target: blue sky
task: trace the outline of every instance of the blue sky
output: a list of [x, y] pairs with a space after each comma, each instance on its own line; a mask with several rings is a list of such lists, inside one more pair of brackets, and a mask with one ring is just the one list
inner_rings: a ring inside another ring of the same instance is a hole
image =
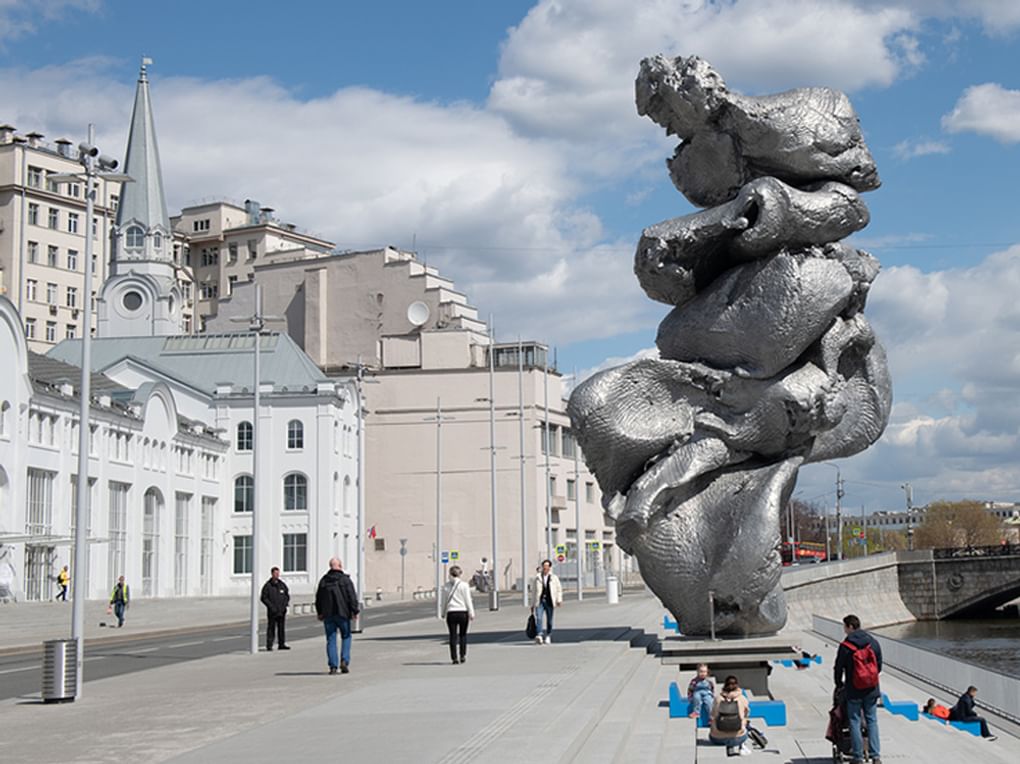
[[[902, 482], [912, 482], [916, 503], [942, 497], [1020, 500], [1020, 341], [1015, 293], [1020, 284], [1020, 230], [1013, 191], [1020, 153], [1020, 5], [1010, 0], [685, 0], [565, 0], [536, 2], [238, 3], [232, 2], [0, 1], [0, 121], [77, 139], [94, 120], [105, 152], [122, 153], [138, 58], [152, 56], [153, 97], [169, 200], [173, 208], [207, 197], [258, 198], [285, 218], [351, 248], [417, 244], [420, 254], [456, 281], [485, 315], [492, 311], [501, 338], [534, 337], [556, 345], [562, 370], [588, 370], [651, 348], [663, 308], [644, 297], [629, 268], [641, 228], [692, 209], [669, 183], [663, 163], [674, 143], [634, 110], [632, 84], [641, 57], [658, 53], [704, 55], [735, 90], [759, 94], [808, 84], [838, 87], [851, 94], [883, 180], [883, 188], [867, 195], [873, 223], [855, 239], [884, 263], [867, 311], [889, 351], [897, 404], [888, 433], [872, 451], [844, 462], [848, 505], [877, 509], [903, 506]], [[832, 470], [818, 466], [802, 472], [801, 496], [831, 503]]]

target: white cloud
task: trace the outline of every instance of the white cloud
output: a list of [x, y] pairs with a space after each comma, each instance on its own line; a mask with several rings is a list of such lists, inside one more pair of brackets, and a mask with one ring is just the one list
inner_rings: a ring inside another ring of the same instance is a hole
[[903, 160], [907, 160], [923, 156], [935, 154], [946, 154], [950, 152], [950, 147], [945, 141], [925, 140], [904, 140], [894, 146], [893, 150], [895, 155]]
[[957, 102], [953, 110], [942, 118], [943, 128], [951, 132], [973, 132], [992, 137], [1003, 143], [1013, 143], [1020, 142], [1020, 90], [1009, 90], [996, 83], [987, 83], [967, 88]]
[[5, 42], [35, 33], [42, 22], [51, 22], [65, 17], [69, 11], [81, 11], [94, 12], [99, 6], [99, 0], [0, 0], [0, 47]]

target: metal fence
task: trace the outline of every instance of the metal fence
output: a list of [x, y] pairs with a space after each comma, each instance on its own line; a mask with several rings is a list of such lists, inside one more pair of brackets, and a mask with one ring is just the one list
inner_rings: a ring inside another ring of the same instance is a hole
[[947, 559], [975, 557], [1020, 556], [1020, 544], [999, 544], [997, 545], [975, 547], [971, 546], [958, 548], [939, 548], [931, 550], [934, 559]]
[[[888, 637], [882, 636], [880, 641], [882, 650], [883, 663], [945, 691], [953, 700], [972, 685], [980, 689], [977, 705], [1015, 723], [1020, 723], [1017, 701], [1020, 696], [1020, 678], [1009, 676], [954, 658]], [[812, 620], [812, 628], [814, 632], [836, 642], [842, 641], [845, 636], [842, 622], [815, 615]]]

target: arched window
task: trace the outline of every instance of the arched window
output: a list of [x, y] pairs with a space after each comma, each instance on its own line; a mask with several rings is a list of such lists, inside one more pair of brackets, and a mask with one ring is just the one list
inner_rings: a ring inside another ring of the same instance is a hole
[[243, 421], [238, 424], [237, 429], [236, 447], [238, 451], [251, 451], [253, 448], [253, 426], [251, 422]]
[[299, 420], [289, 420], [287, 435], [287, 448], [292, 450], [297, 449], [303, 449], [303, 423]]
[[284, 509], [302, 511], [307, 509], [307, 479], [304, 475], [297, 473], [287, 475], [284, 479]]
[[245, 513], [252, 512], [254, 508], [254, 484], [253, 477], [249, 475], [241, 475], [235, 479], [234, 486], [234, 513]]
[[7, 437], [8, 421], [8, 413], [11, 407], [10, 401], [4, 400], [0, 406], [0, 436]]
[[153, 243], [155, 249], [161, 249], [162, 243], [162, 235], [156, 231], [153, 236]]
[[125, 245], [129, 248], [142, 248], [144, 245], [144, 239], [145, 235], [144, 230], [141, 226], [133, 225], [127, 229], [125, 236]]

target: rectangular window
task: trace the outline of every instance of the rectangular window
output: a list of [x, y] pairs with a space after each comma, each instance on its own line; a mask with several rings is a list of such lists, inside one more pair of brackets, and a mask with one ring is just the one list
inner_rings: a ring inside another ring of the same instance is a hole
[[58, 267], [58, 261], [59, 251], [57, 246], [49, 245], [47, 248], [47, 265], [51, 267]]
[[59, 228], [59, 210], [51, 207], [52, 208], [48, 208], [48, 227], [55, 230]]
[[34, 188], [42, 188], [42, 183], [43, 171], [40, 167], [29, 166], [27, 172], [27, 186]]
[[126, 558], [127, 518], [127, 508], [130, 485], [113, 481], [109, 481], [109, 507], [108, 530], [109, 539], [108, 550], [108, 575], [111, 581], [115, 581], [119, 576], [124, 574]]
[[67, 259], [66, 261], [68, 270], [76, 271], [78, 267], [78, 251], [73, 249], [69, 249], [67, 253]]
[[70, 286], [66, 288], [66, 303], [67, 307], [72, 308], [77, 308], [77, 293], [78, 291], [76, 287], [70, 287]]
[[46, 322], [45, 339], [48, 342], [52, 343], [56, 342], [56, 322], [50, 321]]
[[26, 533], [30, 535], [49, 535], [52, 530], [52, 514], [53, 488], [55, 473], [37, 469], [29, 468], [27, 472], [28, 488], [27, 496]]
[[227, 294], [229, 295], [233, 292], [237, 282], [239, 278], [235, 275], [229, 275], [228, 278], [228, 290]]
[[81, 195], [81, 188], [80, 184], [75, 182], [68, 183], [68, 195], [75, 198], [79, 198]]
[[219, 289], [218, 284], [212, 283], [205, 284], [202, 284], [200, 291], [200, 299], [214, 299], [219, 297]]
[[252, 536], [249, 535], [245, 536], [233, 536], [233, 572], [235, 575], [248, 574], [252, 573], [252, 558], [253, 554], [252, 543]]
[[386, 547], [385, 538], [374, 538], [374, 551], [385, 551]]
[[110, 194], [110, 206], [111, 210], [115, 212], [119, 205], [119, 196], [115, 194]]
[[236, 242], [228, 244], [228, 264], [235, 264], [238, 260], [238, 246]]
[[283, 572], [307, 572], [307, 534], [303, 533], [283, 534]]
[[564, 429], [562, 433], [562, 448], [564, 458], [573, 459], [577, 453], [576, 441], [573, 432], [570, 430]]
[[216, 498], [205, 496], [202, 498], [201, 531], [200, 569], [200, 580], [202, 594], [209, 595], [213, 590], [213, 559], [214, 537], [214, 519], [216, 504]]
[[27, 279], [26, 284], [26, 300], [31, 301], [37, 300], [38, 288], [38, 282], [34, 279]]
[[78, 232], [79, 215], [76, 213], [68, 213], [67, 228], [68, 232], [75, 234]]
[[249, 239], [247, 241], [248, 259], [255, 259], [257, 256], [257, 239]]
[[175, 511], [175, 539], [174, 562], [174, 591], [176, 596], [184, 596], [187, 592], [187, 543], [188, 535], [187, 522], [192, 495], [177, 492]]
[[56, 283], [48, 282], [47, 285], [46, 300], [49, 305], [56, 305], [58, 297], [57, 292], [58, 288]]
[[96, 217], [92, 217], [92, 235], [93, 239], [98, 238], [99, 224], [99, 219]]
[[30, 241], [27, 244], [27, 255], [29, 263], [37, 263], [39, 255], [39, 246], [38, 242]]
[[32, 318], [25, 318], [25, 334], [27, 339], [34, 339], [36, 336], [36, 319]]
[[74, 339], [76, 336], [76, 324], [67, 324], [65, 328], [65, 339]]
[[586, 502], [590, 504], [595, 502], [595, 487], [594, 483], [590, 482], [586, 482], [585, 487], [586, 498]]
[[553, 497], [557, 495], [557, 476], [549, 476], [549, 487], [550, 493]]
[[28, 223], [32, 225], [38, 225], [39, 215], [39, 205], [36, 203], [28, 203]]
[[[76, 526], [77, 498], [78, 494], [77, 475], [71, 475], [70, 480], [70, 535], [74, 539]], [[88, 478], [88, 484], [89, 486], [86, 511], [86, 529], [87, 535], [91, 535], [92, 529], [92, 508], [95, 501], [96, 486], [97, 482], [95, 478]]]
[[567, 489], [567, 500], [576, 500], [576, 482], [572, 479], [567, 479], [566, 483]]
[[193, 223], [193, 232], [204, 232], [210, 230], [210, 219], [204, 219], [202, 220], [195, 220]]

